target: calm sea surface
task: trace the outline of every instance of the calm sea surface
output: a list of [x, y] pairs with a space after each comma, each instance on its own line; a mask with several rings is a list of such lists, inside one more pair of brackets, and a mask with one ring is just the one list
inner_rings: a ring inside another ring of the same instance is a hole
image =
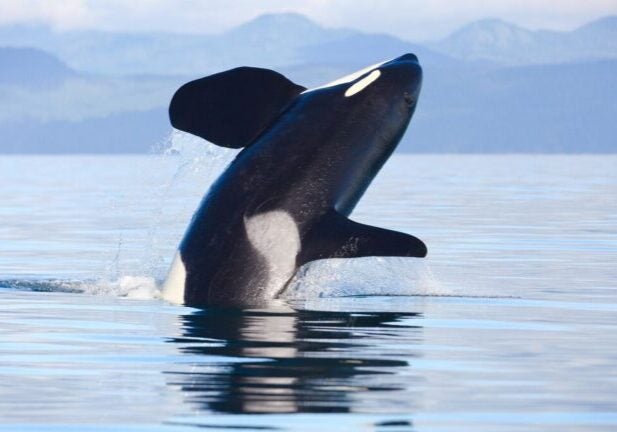
[[185, 144], [179, 156], [0, 156], [0, 431], [117, 431], [263, 430], [416, 432], [426, 431], [617, 431], [617, 156], [486, 156], [410, 155], [391, 158], [355, 211], [354, 220], [408, 232], [423, 239], [430, 249], [428, 259], [366, 259], [325, 261], [303, 269], [284, 297], [265, 310], [195, 309], [175, 306], [158, 299], [158, 287], [193, 210], [211, 181], [233, 154]]

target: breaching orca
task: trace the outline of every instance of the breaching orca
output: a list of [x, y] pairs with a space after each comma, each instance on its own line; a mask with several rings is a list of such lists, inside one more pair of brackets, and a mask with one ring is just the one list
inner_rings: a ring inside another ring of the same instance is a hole
[[422, 72], [415, 54], [406, 55], [372, 66], [318, 88], [307, 90], [274, 71], [259, 68], [241, 67], [190, 82], [178, 89], [171, 101], [169, 111], [172, 126], [203, 138], [219, 146], [243, 149], [212, 186], [198, 208], [180, 245], [163, 288], [163, 297], [171, 302], [195, 306], [221, 305], [242, 306], [258, 305], [278, 296], [300, 266], [314, 260], [374, 256], [425, 257], [428, 250], [422, 241], [410, 235], [353, 222], [348, 217], [374, 177], [394, 150], [404, 133], [415, 109], [421, 86]]

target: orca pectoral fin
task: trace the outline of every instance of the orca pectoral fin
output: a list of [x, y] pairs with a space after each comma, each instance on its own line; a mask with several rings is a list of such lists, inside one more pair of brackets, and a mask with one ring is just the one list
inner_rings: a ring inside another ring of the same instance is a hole
[[333, 211], [323, 217], [321, 221], [310, 230], [302, 241], [302, 250], [298, 258], [298, 266], [311, 261], [329, 258], [350, 258], [374, 256], [419, 257], [425, 257], [427, 253], [427, 247], [421, 240], [411, 235], [381, 228], [365, 225], [353, 221]]
[[266, 69], [246, 67], [241, 67], [186, 83], [176, 91], [171, 101], [169, 109], [170, 121], [174, 128], [199, 136], [217, 145], [232, 148], [246, 147], [278, 117], [305, 88], [295, 84], [279, 73]]

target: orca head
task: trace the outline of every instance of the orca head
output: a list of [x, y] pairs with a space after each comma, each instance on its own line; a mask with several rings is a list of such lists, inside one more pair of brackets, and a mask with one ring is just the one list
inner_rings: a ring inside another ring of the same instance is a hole
[[303, 93], [310, 93], [315, 92], [337, 94], [341, 93], [346, 98], [362, 94], [365, 99], [371, 97], [376, 98], [387, 99], [396, 104], [396, 99], [402, 97], [407, 106], [414, 108], [420, 91], [422, 80], [422, 71], [417, 56], [412, 53], [408, 53], [396, 58], [372, 65], [323, 85], [312, 89], [308, 89]]
[[417, 56], [410, 53], [408, 53], [384, 64], [380, 69], [381, 74], [385, 76], [382, 81], [386, 81], [383, 86], [390, 89], [381, 89], [387, 93], [394, 99], [402, 92], [404, 104], [409, 108], [412, 115], [414, 112], [420, 92], [422, 81], [422, 71]]
[[414, 109], [419, 95], [422, 79], [422, 71], [416, 55], [408, 53], [399, 57], [369, 67], [336, 81], [353, 78], [349, 81], [339, 83], [348, 85], [342, 96], [349, 98], [362, 94], [362, 99], [382, 99], [394, 104], [403, 101], [408, 108]]
[[306, 95], [314, 95], [323, 102], [327, 100], [328, 108], [333, 112], [349, 113], [352, 121], [363, 124], [375, 131], [382, 137], [383, 145], [392, 144], [392, 151], [405, 131], [416, 107], [422, 83], [422, 70], [416, 55], [408, 53], [396, 58], [373, 65], [319, 87], [305, 91]]

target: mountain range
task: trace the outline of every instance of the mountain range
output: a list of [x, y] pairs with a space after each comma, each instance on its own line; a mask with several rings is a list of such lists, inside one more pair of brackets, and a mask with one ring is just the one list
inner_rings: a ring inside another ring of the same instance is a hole
[[568, 32], [562, 32], [543, 30], [532, 31], [501, 20], [482, 20], [465, 26], [444, 39], [428, 44], [431, 48], [459, 59], [488, 61], [506, 65], [519, 65], [576, 62], [612, 58], [617, 58], [617, 16], [612, 16], [600, 19]]
[[401, 151], [445, 152], [617, 152], [617, 102], [617, 17], [606, 17], [569, 32], [532, 31], [502, 21], [488, 20], [471, 23], [438, 42], [412, 43], [387, 34], [371, 34], [349, 29], [328, 29], [298, 14], [264, 15], [220, 35], [147, 33], [136, 34], [89, 31], [56, 32], [41, 26], [0, 26], [0, 152], [142, 152], [163, 139], [170, 127], [166, 118], [166, 106], [174, 90], [187, 80], [241, 65], [273, 68], [302, 85], [314, 86], [368, 65], [409, 52], [417, 53], [424, 70], [423, 92], [412, 126], [400, 146]]

